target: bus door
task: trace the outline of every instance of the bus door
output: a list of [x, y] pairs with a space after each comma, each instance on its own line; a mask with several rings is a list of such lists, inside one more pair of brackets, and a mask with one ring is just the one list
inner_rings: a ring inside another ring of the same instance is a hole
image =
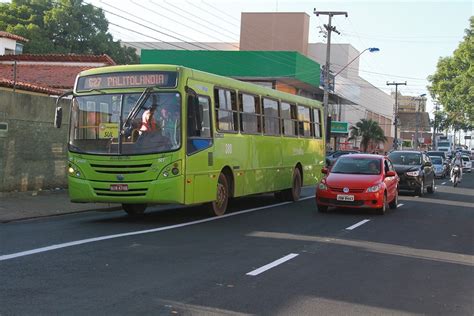
[[[216, 200], [217, 175], [214, 169], [213, 146], [212, 120], [211, 101], [209, 96], [196, 94], [194, 91], [200, 91], [195, 87], [191, 86], [188, 80], [188, 85], [192, 90], [188, 89], [186, 100], [187, 111], [186, 150], [186, 169], [185, 198], [186, 204], [198, 203]], [[211, 87], [208, 91], [212, 91]]]

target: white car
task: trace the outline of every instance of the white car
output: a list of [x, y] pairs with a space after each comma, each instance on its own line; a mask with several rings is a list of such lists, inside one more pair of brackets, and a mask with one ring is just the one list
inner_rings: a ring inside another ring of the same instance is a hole
[[472, 169], [472, 163], [469, 156], [465, 155], [462, 155], [461, 160], [462, 158], [462, 162], [463, 172], [466, 172], [471, 173]]

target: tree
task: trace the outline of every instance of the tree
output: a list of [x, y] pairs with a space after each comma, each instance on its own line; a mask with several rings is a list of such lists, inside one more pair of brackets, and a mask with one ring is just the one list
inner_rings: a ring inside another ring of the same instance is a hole
[[456, 128], [472, 127], [474, 120], [474, 66], [474, 37], [473, 33], [474, 23], [474, 16], [470, 17], [470, 27], [464, 31], [466, 34], [463, 41], [459, 44], [458, 48], [454, 51], [453, 56], [440, 58], [438, 62], [436, 72], [427, 78], [431, 84], [428, 88], [433, 99], [438, 100], [444, 107], [450, 126]]
[[24, 52], [41, 54], [50, 53], [101, 54], [108, 54], [119, 64], [125, 64], [138, 63], [138, 57], [134, 48], [120, 46], [120, 41], [114, 41], [112, 36], [108, 31], [108, 23], [102, 10], [90, 4], [84, 4], [82, 0], [14, 0], [10, 3], [0, 4], [0, 29], [28, 38], [29, 42], [25, 43]]
[[387, 139], [384, 134], [384, 132], [377, 122], [370, 119], [362, 119], [354, 125], [356, 126], [351, 126], [350, 131], [351, 137], [350, 135], [349, 140], [353, 140], [361, 137], [361, 149], [365, 152], [370, 147], [368, 146], [374, 147], [381, 142], [386, 143]]

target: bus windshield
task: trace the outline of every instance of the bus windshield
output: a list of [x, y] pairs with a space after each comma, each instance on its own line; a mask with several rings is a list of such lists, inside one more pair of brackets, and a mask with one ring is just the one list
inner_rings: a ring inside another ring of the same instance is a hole
[[73, 99], [71, 115], [69, 150], [74, 152], [96, 154], [123, 155], [145, 154], [172, 151], [178, 149], [181, 144], [181, 98], [178, 92], [154, 92], [145, 94], [142, 100], [138, 102], [143, 93], [115, 94], [108, 94], [77, 96]]

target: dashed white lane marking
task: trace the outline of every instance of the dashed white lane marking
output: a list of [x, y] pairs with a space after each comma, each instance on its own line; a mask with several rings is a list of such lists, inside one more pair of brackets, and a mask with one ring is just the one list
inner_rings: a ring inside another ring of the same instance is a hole
[[[208, 218], [191, 222], [145, 230], [124, 233], [91, 238], [80, 240], [59, 244], [29, 250], [0, 256], [0, 261], [10, 260], [16, 258], [35, 254], [64, 248], [90, 243], [106, 240], [130, 236], [136, 235], [153, 233], [168, 230], [189, 226], [222, 219], [229, 217], [275, 207], [289, 204], [293, 202], [283, 202], [266, 206], [249, 209], [216, 217]], [[314, 195], [306, 197], [300, 199], [299, 201], [314, 198]]]
[[272, 262], [259, 268], [247, 273], [246, 274], [246, 275], [255, 276], [264, 272], [287, 261], [292, 259], [299, 255], [300, 254], [296, 254], [292, 253], [288, 255]]
[[352, 230], [370, 221], [369, 219], [365, 219], [365, 220], [359, 222], [351, 226], [346, 228], [346, 230]]
[[443, 185], [444, 185], [447, 183], [445, 182], [440, 183]]
[[396, 206], [399, 207], [400, 207], [404, 205], [405, 204], [401, 203]]

